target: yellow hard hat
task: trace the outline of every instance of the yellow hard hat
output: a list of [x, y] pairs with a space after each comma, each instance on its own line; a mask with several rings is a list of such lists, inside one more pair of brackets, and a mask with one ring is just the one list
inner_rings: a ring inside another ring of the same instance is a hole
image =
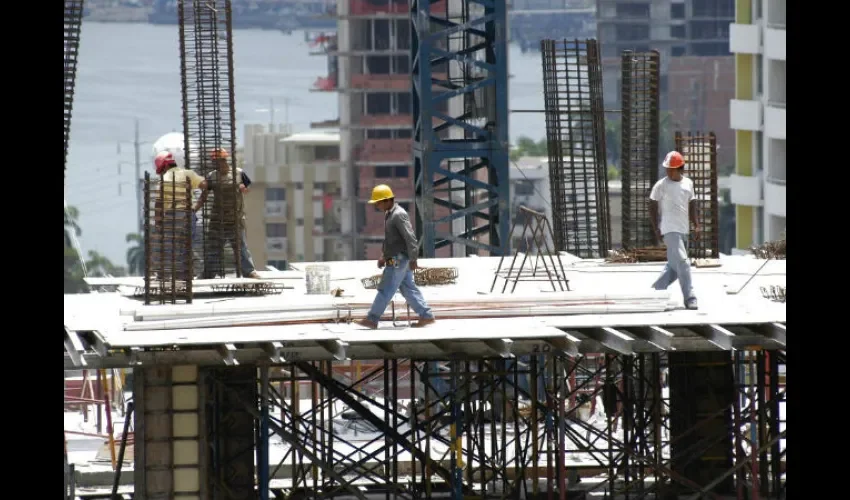
[[371, 199], [368, 203], [373, 204], [385, 200], [389, 199], [394, 198], [394, 194], [389, 186], [384, 184], [373, 187]]

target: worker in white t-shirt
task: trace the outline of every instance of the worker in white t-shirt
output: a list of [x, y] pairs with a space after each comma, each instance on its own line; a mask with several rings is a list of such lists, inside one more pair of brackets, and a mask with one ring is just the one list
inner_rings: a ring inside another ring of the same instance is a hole
[[687, 248], [689, 229], [689, 223], [693, 225], [695, 232], [699, 229], [693, 181], [684, 176], [684, 158], [679, 152], [673, 151], [666, 155], [663, 164], [666, 170], [667, 176], [656, 183], [650, 193], [650, 211], [651, 223], [656, 237], [666, 245], [667, 262], [663, 271], [653, 286], [656, 290], [665, 290], [678, 279], [681, 287], [686, 309], [698, 309], [697, 300], [693, 290]]

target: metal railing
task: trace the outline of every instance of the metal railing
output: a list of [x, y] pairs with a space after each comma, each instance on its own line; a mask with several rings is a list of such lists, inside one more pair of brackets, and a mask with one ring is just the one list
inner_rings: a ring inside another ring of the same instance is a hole
[[768, 176], [766, 180], [767, 180], [767, 182], [775, 185], [784, 186], [786, 185], [786, 180], [773, 176]]

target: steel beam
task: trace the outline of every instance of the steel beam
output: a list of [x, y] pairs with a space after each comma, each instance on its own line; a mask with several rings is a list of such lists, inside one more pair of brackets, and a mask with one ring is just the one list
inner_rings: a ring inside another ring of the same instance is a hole
[[483, 250], [493, 255], [504, 255], [509, 252], [510, 228], [509, 180], [508, 96], [506, 0], [410, 0], [413, 112], [413, 149], [416, 201], [416, 229], [423, 257], [435, 257], [437, 249], [455, 243], [467, 255]]

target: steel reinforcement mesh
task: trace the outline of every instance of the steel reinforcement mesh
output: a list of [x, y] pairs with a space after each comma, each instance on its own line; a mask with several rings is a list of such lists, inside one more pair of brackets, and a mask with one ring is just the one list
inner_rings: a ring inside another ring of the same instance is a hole
[[67, 166], [67, 157], [69, 144], [70, 128], [78, 54], [82, 18], [83, 14], [83, 0], [64, 0], [64, 144], [63, 177]]
[[660, 58], [658, 50], [644, 53], [623, 51], [622, 58], [621, 103], [621, 148], [622, 208], [622, 246], [626, 249], [646, 248], [657, 244], [651, 225], [649, 207], [649, 194], [658, 177], [659, 159], [659, 106]]
[[713, 132], [706, 134], [689, 132], [685, 134], [676, 131], [675, 138], [676, 150], [683, 154], [685, 162], [685, 175], [693, 180], [697, 207], [697, 218], [700, 227], [698, 231], [690, 231], [689, 256], [696, 259], [719, 258], [719, 211], [718, 200], [717, 151], [716, 137]]
[[243, 199], [238, 187], [240, 183], [234, 152], [236, 139], [233, 72], [232, 17], [230, 0], [178, 0], [178, 12], [184, 133], [186, 165], [206, 178], [210, 187], [198, 215], [195, 246], [196, 266], [205, 278], [224, 277], [229, 274], [242, 277], [241, 254], [241, 241], [243, 234]]
[[143, 183], [144, 201], [145, 281], [144, 300], [145, 304], [161, 303], [192, 302], [193, 292], [192, 286], [194, 274], [192, 251], [192, 189], [190, 183], [171, 182], [152, 177], [147, 172]]
[[603, 258], [610, 248], [610, 221], [600, 52], [597, 40], [541, 40], [543, 68], [545, 111], [555, 245], [557, 250], [571, 253], [583, 258]]

